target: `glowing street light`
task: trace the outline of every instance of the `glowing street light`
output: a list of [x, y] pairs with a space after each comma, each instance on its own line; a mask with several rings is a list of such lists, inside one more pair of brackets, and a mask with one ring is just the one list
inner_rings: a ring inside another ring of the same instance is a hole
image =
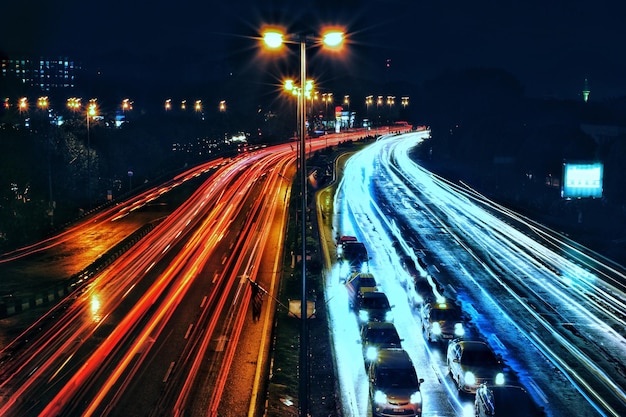
[[[46, 123], [46, 127], [44, 133], [46, 138], [47, 148], [48, 181], [49, 189], [49, 207], [50, 221], [52, 226], [54, 223], [54, 207], [52, 191], [52, 180], [51, 157], [51, 151], [50, 134], [47, 130], [49, 129], [49, 123]], [[49, 106], [49, 101], [47, 96], [42, 96], [38, 98], [37, 104], [38, 108], [45, 112]], [[49, 122], [49, 118], [46, 116], [46, 122]]]
[[195, 103], [194, 108], [196, 112], [200, 112], [202, 109], [202, 104], [201, 100], [196, 100]]
[[132, 102], [128, 99], [124, 99], [122, 102], [122, 109], [124, 112], [130, 110], [132, 110]]
[[69, 108], [72, 112], [76, 112], [81, 106], [81, 100], [80, 98], [72, 97], [73, 98], [68, 98], [66, 103], [68, 110]]
[[221, 112], [225, 112], [226, 110], [226, 102], [225, 100], [221, 100], [219, 103], [219, 111]]
[[[299, 406], [300, 416], [304, 417], [308, 416], [308, 350], [307, 341], [308, 337], [307, 322], [307, 311], [306, 262], [306, 223], [305, 219], [307, 203], [306, 183], [307, 179], [306, 170], [306, 101], [305, 94], [307, 90], [306, 49], [308, 45], [322, 45], [335, 49], [341, 48], [344, 41], [344, 32], [333, 28], [323, 32], [322, 38], [317, 39], [310, 36], [294, 35], [289, 36], [286, 42], [284, 33], [277, 29], [268, 29], [263, 34], [263, 41], [268, 48], [275, 49], [281, 48], [284, 43], [288, 42], [298, 44], [300, 48], [300, 90], [302, 94], [298, 95], [298, 114], [300, 137], [300, 172], [302, 212], [301, 219], [301, 246], [302, 286], [300, 319], [301, 320], [299, 367], [300, 372], [299, 379]], [[312, 84], [309, 91], [312, 91]]]
[[314, 85], [313, 80], [307, 80], [305, 84], [305, 90], [304, 88], [305, 96], [305, 97], [311, 99], [312, 97], [312, 93], [314, 89]]
[[181, 104], [181, 108], [182, 110], [186, 110], [186, 100], [182, 100]]
[[89, 104], [87, 108], [86, 114], [87, 130], [87, 155], [88, 171], [87, 186], [88, 202], [91, 206], [91, 159], [90, 136], [90, 120], [94, 118], [98, 115], [97, 109], [96, 98], [90, 99]]
[[19, 102], [18, 107], [20, 112], [26, 111], [28, 108], [28, 99], [25, 97], [23, 97], [19, 99]]
[[293, 92], [295, 89], [294, 79], [286, 79], [284, 83], [284, 89], [289, 92]]
[[401, 105], [404, 107], [408, 106], [409, 101], [409, 97], [407, 96], [405, 96], [401, 98]]
[[322, 100], [325, 104], [325, 112], [324, 116], [327, 121], [328, 117], [328, 105], [333, 103], [333, 93], [331, 92], [327, 93], [323, 93], [322, 96]]
[[171, 109], [171, 99], [167, 99], [164, 106], [166, 111], [172, 110]]
[[43, 110], [47, 109], [49, 105], [49, 101], [47, 96], [41, 96], [43, 97], [39, 97], [38, 100], [37, 104], [38, 108], [42, 109]]

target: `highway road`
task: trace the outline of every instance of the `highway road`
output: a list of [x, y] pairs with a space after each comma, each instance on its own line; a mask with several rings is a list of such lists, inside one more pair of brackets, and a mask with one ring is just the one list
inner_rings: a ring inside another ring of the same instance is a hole
[[[476, 332], [470, 337], [485, 340], [505, 361], [507, 382], [525, 387], [549, 416], [622, 416], [626, 410], [626, 373], [623, 365], [626, 354], [626, 272], [624, 268], [557, 233], [501, 206], [463, 184], [453, 184], [424, 169], [411, 159], [409, 152], [429, 134], [417, 132], [403, 135], [386, 136], [349, 158], [334, 204], [334, 229], [341, 235], [353, 235], [366, 244], [371, 260], [362, 268], [374, 274], [393, 305], [394, 323], [422, 379], [423, 416], [473, 416], [473, 396], [459, 394], [448, 373], [445, 348], [425, 342], [419, 322], [418, 308], [423, 300], [401, 260], [402, 256], [412, 258], [422, 277], [432, 284], [432, 296], [460, 304]], [[341, 282], [348, 272], [340, 262], [335, 265], [327, 289], [345, 416], [366, 416], [369, 411], [368, 382], [361, 357], [352, 353], [361, 349], [355, 314], [349, 311], [345, 286]]]
[[[1, 415], [73, 415], [78, 414], [145, 415], [147, 409], [167, 410], [166, 414], [178, 414], [190, 406], [195, 381], [203, 360], [215, 361], [217, 369], [208, 408], [216, 410], [232, 353], [230, 346], [236, 346], [239, 329], [248, 309], [250, 287], [248, 279], [254, 280], [256, 263], [271, 229], [265, 227], [279, 209], [283, 213], [288, 185], [285, 175], [293, 159], [291, 150], [287, 148], [279, 152], [263, 152], [239, 158], [221, 166], [188, 200], [164, 220], [143, 240], [96, 277], [55, 312], [55, 320], [32, 341], [17, 347], [17, 343], [5, 349], [1, 374], [2, 405], [0, 411]], [[133, 209], [132, 205], [108, 216], [112, 221]], [[166, 349], [172, 360], [155, 360]], [[223, 346], [217, 350], [210, 345], [213, 341], [221, 338]], [[171, 343], [175, 332], [184, 332], [179, 341]], [[149, 390], [149, 380], [158, 382], [158, 389]], [[185, 309], [189, 305], [196, 306], [196, 312]], [[128, 387], [141, 387], [139, 393]], [[213, 355], [206, 354], [211, 346]]]

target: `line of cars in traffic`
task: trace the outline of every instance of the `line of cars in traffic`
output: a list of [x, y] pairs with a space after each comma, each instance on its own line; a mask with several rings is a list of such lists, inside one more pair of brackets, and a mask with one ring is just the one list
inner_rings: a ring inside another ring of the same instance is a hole
[[[520, 386], [513, 372], [505, 367], [502, 359], [480, 335], [460, 306], [452, 300], [440, 298], [444, 288], [432, 277], [422, 275], [411, 258], [398, 251], [404, 268], [413, 279], [413, 288], [419, 301], [414, 307], [418, 310], [422, 334], [429, 345], [444, 351], [447, 370], [460, 394], [474, 395], [474, 414], [478, 417], [499, 415], [532, 417], [546, 415], [537, 405], [524, 387]], [[345, 282], [350, 310], [354, 311], [359, 322], [363, 357], [370, 384], [369, 393], [373, 416], [421, 416], [423, 400], [420, 389], [423, 379], [418, 378], [415, 367], [408, 354], [402, 347], [402, 342], [393, 322], [393, 307], [371, 273], [364, 271], [362, 267], [369, 259], [364, 245], [352, 236], [338, 238], [338, 259], [349, 264], [350, 272]], [[420, 268], [425, 272], [427, 265], [418, 257]], [[350, 257], [352, 253], [358, 252], [359, 256]], [[357, 251], [351, 249], [357, 246], [361, 248]]]
[[363, 359], [369, 381], [369, 396], [373, 416], [422, 416], [422, 397], [420, 386], [425, 380], [418, 377], [415, 367], [409, 355], [402, 347], [402, 342], [393, 322], [392, 306], [387, 296], [379, 286], [373, 274], [363, 270], [362, 265], [369, 260], [365, 246], [353, 237], [341, 237], [337, 243], [339, 260], [349, 263], [350, 272], [345, 281], [348, 297], [349, 308], [355, 312], [360, 328]]
[[401, 260], [402, 265], [413, 281], [413, 288], [420, 302], [415, 306], [418, 310], [422, 333], [426, 342], [434, 348], [440, 348], [445, 355], [445, 366], [450, 377], [456, 386], [460, 394], [474, 395], [474, 407], [473, 414], [477, 417], [482, 417], [499, 415], [511, 417], [532, 417], [545, 416], [545, 411], [538, 406], [530, 394], [520, 383], [514, 372], [506, 366], [501, 356], [497, 354], [473, 324], [469, 317], [455, 301], [443, 295], [443, 288], [434, 277], [426, 272], [429, 265], [420, 257], [416, 258], [423, 273], [416, 267], [416, 263], [398, 246], [394, 245]]

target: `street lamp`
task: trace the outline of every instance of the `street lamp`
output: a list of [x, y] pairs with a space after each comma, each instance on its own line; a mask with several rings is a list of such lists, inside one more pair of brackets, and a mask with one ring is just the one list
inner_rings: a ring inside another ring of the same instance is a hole
[[90, 100], [86, 113], [87, 131], [87, 158], [88, 170], [87, 185], [88, 203], [91, 207], [91, 160], [90, 137], [90, 119], [94, 118], [97, 114], [97, 109], [96, 100], [95, 98]]
[[72, 112], [76, 112], [81, 106], [81, 99], [79, 98], [73, 97], [67, 99], [67, 108], [71, 110]]
[[125, 112], [129, 110], [132, 110], [132, 101], [131, 101], [128, 99], [123, 99], [122, 104], [122, 111]]
[[346, 129], [349, 129], [351, 124], [350, 102], [350, 97], [349, 95], [345, 95], [344, 97], [344, 101], [343, 102], [347, 107], [348, 116]]
[[50, 131], [48, 133], [49, 125], [49, 116], [47, 111], [49, 106], [49, 101], [47, 96], [43, 96], [38, 98], [38, 107], [44, 112], [45, 116], [45, 126], [44, 135], [46, 136], [47, 152], [48, 175], [49, 195], [49, 206], [50, 224], [53, 225], [54, 223], [54, 207], [52, 189], [51, 147]]
[[299, 383], [299, 404], [300, 416], [304, 417], [308, 416], [308, 351], [307, 340], [308, 336], [307, 319], [306, 259], [306, 223], [305, 219], [307, 203], [306, 182], [306, 153], [305, 149], [306, 127], [306, 98], [304, 94], [307, 90], [306, 49], [308, 45], [324, 45], [331, 48], [336, 48], [342, 46], [344, 39], [344, 33], [336, 29], [327, 30], [322, 37], [317, 39], [311, 36], [291, 35], [286, 42], [285, 36], [280, 30], [273, 29], [265, 31], [263, 39], [267, 47], [274, 49], [280, 48], [285, 42], [300, 44], [300, 89], [301, 93], [298, 97], [298, 116], [300, 136], [300, 172], [302, 212], [301, 221], [301, 242], [302, 288], [300, 317], [301, 323], [299, 365], [300, 370]]
[[325, 104], [325, 112], [324, 117], [327, 124], [326, 128], [328, 128], [328, 107], [329, 103], [332, 103], [333, 98], [333, 94], [334, 93], [331, 92], [327, 93], [323, 93], [322, 96], [322, 100]]
[[28, 108], [28, 99], [25, 97], [23, 97], [19, 99], [19, 105], [18, 105], [20, 113], [27, 110]]
[[38, 98], [38, 102], [37, 105], [40, 109], [45, 110], [47, 109], [49, 104], [48, 98], [47, 96], [43, 96]]

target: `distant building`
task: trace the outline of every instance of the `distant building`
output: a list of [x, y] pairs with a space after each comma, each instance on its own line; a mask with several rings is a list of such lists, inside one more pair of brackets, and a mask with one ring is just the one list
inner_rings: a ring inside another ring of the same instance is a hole
[[589, 79], [585, 78], [583, 90], [582, 89], [583, 98], [584, 102], [587, 102], [589, 98], [590, 92], [588, 80]]
[[74, 61], [66, 58], [51, 59], [45, 58], [41, 58], [37, 60], [25, 59], [0, 59], [1, 77], [10, 77], [18, 80], [30, 87], [36, 87], [43, 91], [47, 91], [58, 88], [71, 88], [75, 87], [76, 81], [76, 74], [80, 70], [80, 66]]

